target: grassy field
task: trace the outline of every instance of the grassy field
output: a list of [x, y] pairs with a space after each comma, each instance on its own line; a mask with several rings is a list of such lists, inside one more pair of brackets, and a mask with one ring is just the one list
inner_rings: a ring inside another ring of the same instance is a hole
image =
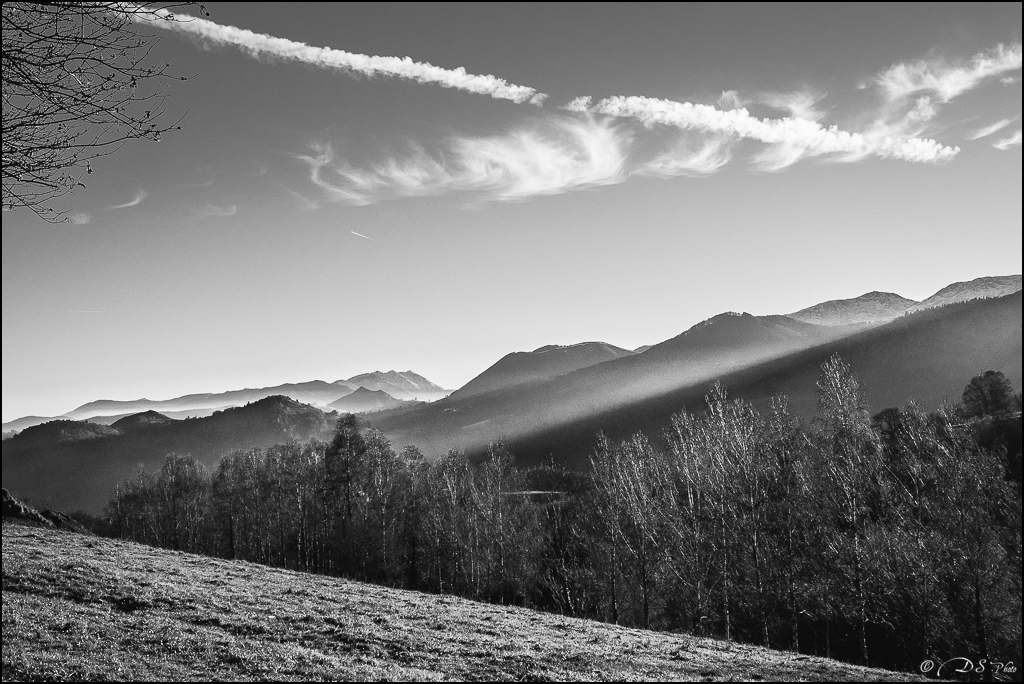
[[576, 681], [581, 680], [682, 680], [887, 681], [908, 679], [906, 675], [713, 640], [624, 628], [518, 608], [497, 606], [275, 569], [244, 562], [225, 561], [5, 521], [2, 532], [2, 680], [218, 680], [263, 679]]

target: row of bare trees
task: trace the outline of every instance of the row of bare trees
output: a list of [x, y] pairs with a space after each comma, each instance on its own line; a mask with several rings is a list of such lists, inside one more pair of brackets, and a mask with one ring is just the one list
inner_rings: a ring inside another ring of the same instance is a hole
[[821, 409], [813, 427], [804, 429], [780, 397], [764, 408], [728, 398], [721, 386], [709, 392], [706, 412], [677, 414], [657, 445], [640, 433], [617, 444], [600, 435], [586, 474], [552, 464], [522, 471], [504, 444], [493, 444], [482, 459], [472, 461], [458, 451], [430, 463], [412, 446], [397, 453], [382, 434], [343, 416], [331, 443], [292, 444], [231, 454], [209, 475], [190, 457], [170, 456], [159, 474], [142, 473], [118, 487], [107, 510], [116, 535], [151, 544], [410, 588], [535, 607], [610, 622], [709, 635], [908, 670], [925, 660], [958, 656], [1020, 662], [1021, 508], [1019, 484], [1009, 480], [1004, 446], [979, 446], [977, 420], [951, 408], [929, 415], [912, 405], [870, 418], [859, 383], [839, 358], [825, 364], [818, 386]]

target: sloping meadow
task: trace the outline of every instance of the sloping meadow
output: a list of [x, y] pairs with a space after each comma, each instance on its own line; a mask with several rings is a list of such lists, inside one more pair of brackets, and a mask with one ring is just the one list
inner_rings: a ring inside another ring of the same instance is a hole
[[709, 639], [624, 628], [513, 607], [483, 604], [448, 596], [437, 596], [276, 569], [244, 562], [220, 560], [6, 521], [3, 525], [3, 680], [226, 680], [259, 679], [570, 681], [599, 680], [685, 680], [888, 681], [909, 679], [906, 675]]

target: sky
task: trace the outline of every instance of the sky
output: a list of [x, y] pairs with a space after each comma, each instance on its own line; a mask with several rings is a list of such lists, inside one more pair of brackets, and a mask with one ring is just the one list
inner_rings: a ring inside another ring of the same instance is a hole
[[151, 56], [191, 79], [167, 83], [165, 122], [184, 115], [183, 128], [157, 142], [137, 141], [95, 162], [85, 185], [56, 204], [72, 221], [50, 225], [26, 210], [3, 213], [3, 421], [27, 415], [57, 416], [95, 399], [153, 399], [319, 379], [332, 381], [375, 370], [412, 370], [445, 387], [456, 389], [509, 352], [596, 340], [627, 348], [661, 342], [724, 310], [773, 315], [880, 289], [920, 300], [953, 282], [1021, 272], [1021, 4], [742, 5], [250, 4], [213, 2], [207, 17], [139, 26], [160, 39]]

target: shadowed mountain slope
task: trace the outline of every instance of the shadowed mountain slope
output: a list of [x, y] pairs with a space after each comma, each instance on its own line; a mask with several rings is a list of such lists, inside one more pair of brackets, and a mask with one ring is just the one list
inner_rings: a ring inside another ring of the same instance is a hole
[[371, 420], [398, 444], [415, 444], [434, 456], [452, 447], [474, 450], [497, 438], [516, 438], [700, 382], [704, 382], [728, 372], [803, 349], [861, 330], [865, 326], [817, 326], [781, 316], [758, 317], [733, 313], [716, 316], [671, 339], [651, 347], [643, 353], [625, 356], [586, 367], [546, 381], [527, 383], [466, 396], [460, 390], [449, 398], [423, 406], [386, 412]]
[[120, 428], [79, 421], [62, 420], [28, 428], [2, 443], [2, 475], [4, 487], [30, 499], [38, 505], [65, 511], [83, 509], [95, 514], [100, 512], [119, 482], [134, 474], [140, 464], [151, 471], [161, 467], [167, 453], [190, 454], [212, 469], [224, 454], [235, 450], [269, 446], [291, 440], [305, 440], [311, 437], [327, 438], [333, 426], [333, 417], [321, 410], [282, 396], [273, 396], [242, 407], [231, 408], [204, 418], [164, 421], [129, 418]]
[[[872, 413], [913, 400], [929, 411], [939, 407], [945, 401], [958, 401], [969, 379], [989, 369], [1001, 370], [1018, 390], [1022, 385], [1021, 291], [1006, 297], [965, 302], [904, 316], [885, 325], [739, 371], [717, 376], [732, 398], [744, 398], [766, 408], [774, 395], [787, 395], [791, 411], [809, 422], [817, 412], [816, 384], [822, 364], [838, 352], [865, 386], [867, 400]], [[552, 453], [579, 465], [585, 463], [599, 430], [614, 439], [623, 439], [639, 429], [658, 441], [672, 414], [683, 408], [691, 412], [705, 410], [704, 397], [713, 382], [709, 380], [651, 397], [539, 432], [509, 439], [514, 452], [525, 463], [539, 462]]]
[[601, 342], [587, 342], [567, 346], [555, 345], [545, 346], [531, 352], [515, 352], [508, 354], [458, 390], [452, 395], [461, 398], [524, 384], [548, 380], [587, 367], [619, 358], [633, 356], [635, 352]]
[[455, 597], [432, 595], [277, 569], [239, 561], [220, 560], [12, 522], [3, 521], [3, 681], [48, 681], [57, 679], [151, 681], [239, 681], [252, 679], [278, 681], [689, 681], [924, 681], [920, 676], [854, 666], [827, 659], [690, 636], [627, 628], [508, 606], [482, 604]]

